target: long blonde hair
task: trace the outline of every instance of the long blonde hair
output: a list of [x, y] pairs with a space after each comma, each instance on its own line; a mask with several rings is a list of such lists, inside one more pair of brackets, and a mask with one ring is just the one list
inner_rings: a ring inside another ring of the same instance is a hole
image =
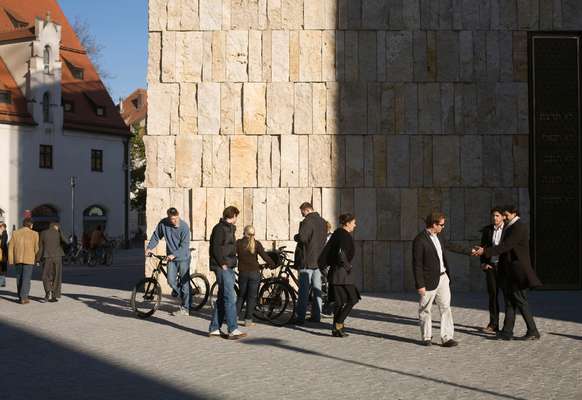
[[247, 249], [251, 254], [255, 254], [256, 248], [255, 231], [254, 227], [251, 225], [249, 225], [244, 228], [244, 236], [249, 239], [248, 240]]

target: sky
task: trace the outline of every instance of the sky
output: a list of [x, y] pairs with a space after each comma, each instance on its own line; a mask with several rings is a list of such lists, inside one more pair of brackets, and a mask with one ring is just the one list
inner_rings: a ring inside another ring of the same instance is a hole
[[101, 63], [104, 69], [113, 76], [105, 82], [115, 103], [118, 103], [120, 97], [125, 97], [138, 88], [146, 88], [147, 58], [147, 0], [100, 0], [96, 1], [84, 0], [59, 0], [59, 5], [72, 25], [76, 17], [86, 21], [92, 34], [98, 43], [103, 44]]

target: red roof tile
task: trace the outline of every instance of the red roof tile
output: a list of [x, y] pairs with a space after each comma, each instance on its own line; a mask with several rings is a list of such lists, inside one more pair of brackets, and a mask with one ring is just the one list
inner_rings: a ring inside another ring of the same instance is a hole
[[11, 97], [11, 104], [0, 103], [0, 123], [19, 124], [27, 124], [34, 125], [33, 117], [28, 113], [25, 99], [1, 57], [0, 58], [0, 91], [9, 92]]
[[[76, 67], [83, 69], [83, 80], [76, 79], [72, 74], [70, 68], [63, 61], [62, 72], [62, 86], [63, 98], [74, 103], [74, 112], [64, 112], [64, 128], [79, 129], [98, 133], [102, 127], [104, 133], [128, 136], [130, 133], [113, 102], [81, 43], [62, 11], [56, 0], [0, 0], [0, 42], [4, 35], [16, 38], [11, 40], [22, 39], [25, 34], [17, 31], [25, 31], [21, 29], [15, 29], [13, 19], [24, 20], [30, 25], [26, 28], [33, 31], [36, 17], [44, 19], [50, 12], [51, 20], [62, 26], [61, 41], [61, 58]], [[94, 103], [95, 98], [105, 110], [105, 116], [97, 116]]]

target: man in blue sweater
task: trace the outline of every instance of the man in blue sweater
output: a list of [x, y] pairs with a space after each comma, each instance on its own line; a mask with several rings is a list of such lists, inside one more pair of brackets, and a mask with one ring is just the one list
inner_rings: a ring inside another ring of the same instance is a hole
[[[190, 303], [190, 286], [189, 282], [190, 256], [189, 248], [190, 242], [190, 230], [188, 224], [179, 217], [179, 213], [176, 208], [172, 207], [167, 210], [167, 218], [162, 219], [158, 224], [156, 229], [153, 233], [146, 249], [146, 256], [152, 253], [152, 249], [154, 249], [162, 238], [166, 240], [166, 254], [169, 261], [168, 266], [168, 284], [173, 290], [173, 295], [178, 294], [181, 300], [181, 305], [179, 313], [182, 315], [189, 315]], [[180, 278], [180, 287], [178, 287], [178, 275]]]

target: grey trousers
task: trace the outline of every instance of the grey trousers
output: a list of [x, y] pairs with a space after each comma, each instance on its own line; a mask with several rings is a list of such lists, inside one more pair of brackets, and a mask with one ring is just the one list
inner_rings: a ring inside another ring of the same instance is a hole
[[62, 257], [52, 257], [50, 258], [45, 258], [43, 264], [43, 269], [42, 278], [44, 289], [47, 294], [52, 291], [54, 296], [57, 298], [61, 298], [62, 271]]
[[441, 327], [440, 331], [441, 337], [443, 343], [453, 338], [454, 334], [454, 326], [450, 304], [451, 299], [450, 282], [448, 275], [444, 274], [440, 276], [439, 284], [435, 290], [426, 291], [424, 295], [420, 296], [419, 307], [419, 317], [422, 340], [430, 340], [432, 337], [432, 306], [435, 301], [439, 308], [441, 316]]

